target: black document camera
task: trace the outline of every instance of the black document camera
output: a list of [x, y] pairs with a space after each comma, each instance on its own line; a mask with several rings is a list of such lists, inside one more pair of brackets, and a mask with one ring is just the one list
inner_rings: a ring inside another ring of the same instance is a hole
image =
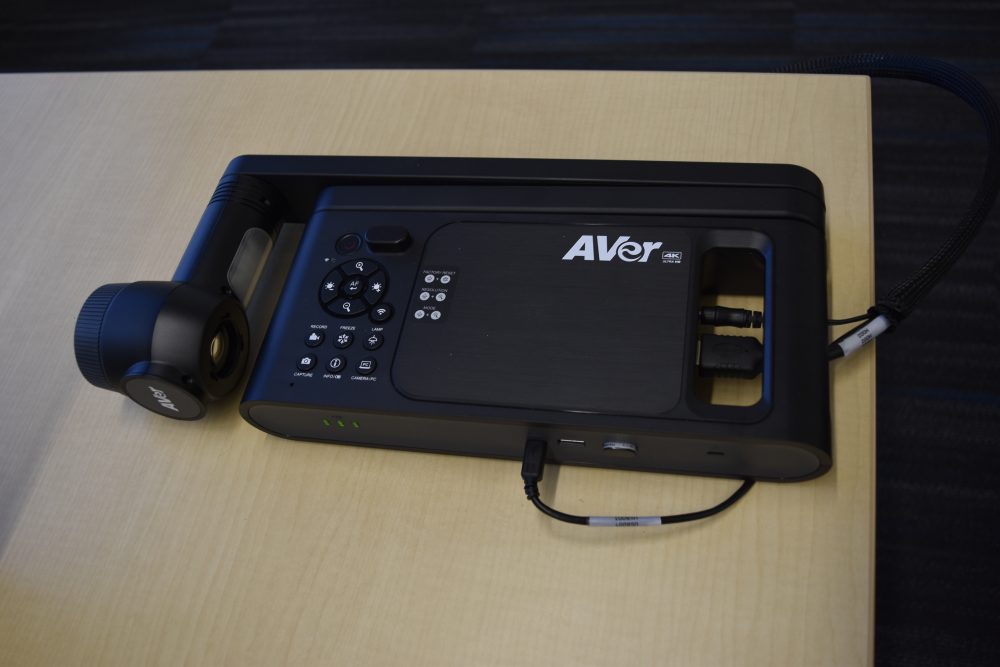
[[[248, 422], [270, 433], [290, 438], [519, 459], [527, 439], [547, 440], [552, 462], [775, 480], [802, 480], [820, 475], [831, 466], [828, 383], [824, 206], [821, 182], [805, 168], [783, 165], [508, 159], [246, 156], [230, 163], [171, 281], [106, 285], [93, 292], [80, 313], [74, 344], [84, 377], [97, 386], [122, 392], [153, 412], [183, 420], [202, 417], [206, 404], [233, 391], [253, 366], [239, 410]], [[245, 314], [266, 257], [283, 223], [306, 223], [263, 341], [254, 340]], [[706, 325], [705, 313], [725, 304], [726, 295], [757, 299], [745, 319], [760, 326], [758, 338]], [[714, 404], [705, 383], [728, 372], [754, 384], [756, 399], [745, 405]]]

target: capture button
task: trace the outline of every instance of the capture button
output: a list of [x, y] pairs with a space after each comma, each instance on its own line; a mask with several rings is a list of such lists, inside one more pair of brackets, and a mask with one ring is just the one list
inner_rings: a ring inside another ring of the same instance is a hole
[[338, 291], [341, 283], [344, 279], [342, 274], [338, 270], [334, 269], [325, 276], [321, 285], [320, 294], [321, 302], [325, 304], [335, 299], [338, 295]]
[[376, 350], [383, 344], [384, 338], [382, 334], [377, 332], [372, 332], [364, 339], [363, 344], [364, 348], [368, 350]]
[[346, 365], [346, 360], [344, 356], [339, 356], [339, 355], [330, 359], [327, 365], [327, 370], [332, 373], [338, 373], [343, 370]]
[[297, 364], [297, 368], [301, 371], [309, 371], [315, 366], [317, 361], [317, 356], [310, 354], [308, 354], [301, 357]]
[[362, 299], [352, 299], [340, 298], [327, 305], [327, 309], [334, 315], [343, 317], [352, 316], [362, 313], [367, 308], [367, 304]]
[[310, 347], [316, 347], [322, 344], [325, 338], [325, 334], [321, 331], [313, 331], [307, 335], [305, 339], [305, 344]]
[[355, 338], [351, 332], [340, 332], [334, 340], [334, 347], [340, 349], [344, 349], [350, 346]]
[[360, 374], [367, 375], [373, 372], [376, 368], [376, 360], [371, 357], [363, 359], [359, 362], [356, 370]]
[[388, 304], [381, 304], [373, 309], [370, 316], [373, 321], [379, 323], [384, 322], [392, 316], [393, 312], [392, 306]]
[[349, 261], [342, 264], [338, 267], [348, 276], [360, 275], [369, 276], [379, 269], [379, 265], [373, 261], [368, 259], [358, 259]]
[[368, 286], [364, 293], [364, 297], [367, 302], [374, 305], [384, 296], [387, 288], [387, 284], [386, 275], [383, 271], [379, 271], [370, 278], [368, 282]]

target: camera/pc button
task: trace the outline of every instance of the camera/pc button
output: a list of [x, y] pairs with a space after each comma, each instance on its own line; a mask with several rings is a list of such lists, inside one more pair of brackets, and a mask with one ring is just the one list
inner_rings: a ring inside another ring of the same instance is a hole
[[376, 367], [376, 359], [369, 357], [361, 360], [358, 364], [356, 369], [359, 374], [367, 375], [375, 371]]

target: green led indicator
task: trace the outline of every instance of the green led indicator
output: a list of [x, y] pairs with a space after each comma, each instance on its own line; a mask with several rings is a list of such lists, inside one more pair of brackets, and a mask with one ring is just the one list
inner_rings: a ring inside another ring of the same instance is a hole
[[338, 418], [336, 424], [337, 422], [338, 427], [343, 428], [345, 427], [345, 423], [343, 419]]
[[360, 427], [359, 422], [357, 421], [352, 421], [352, 427], [355, 429], [359, 429]]
[[323, 425], [329, 427], [331, 424], [330, 420], [326, 418], [323, 418], [322, 421]]

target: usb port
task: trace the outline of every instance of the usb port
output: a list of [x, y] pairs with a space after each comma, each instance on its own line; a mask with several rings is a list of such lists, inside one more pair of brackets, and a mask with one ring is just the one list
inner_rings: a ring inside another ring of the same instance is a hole
[[561, 438], [557, 441], [560, 445], [570, 447], [582, 447], [586, 445], [585, 440], [579, 439], [565, 438]]

